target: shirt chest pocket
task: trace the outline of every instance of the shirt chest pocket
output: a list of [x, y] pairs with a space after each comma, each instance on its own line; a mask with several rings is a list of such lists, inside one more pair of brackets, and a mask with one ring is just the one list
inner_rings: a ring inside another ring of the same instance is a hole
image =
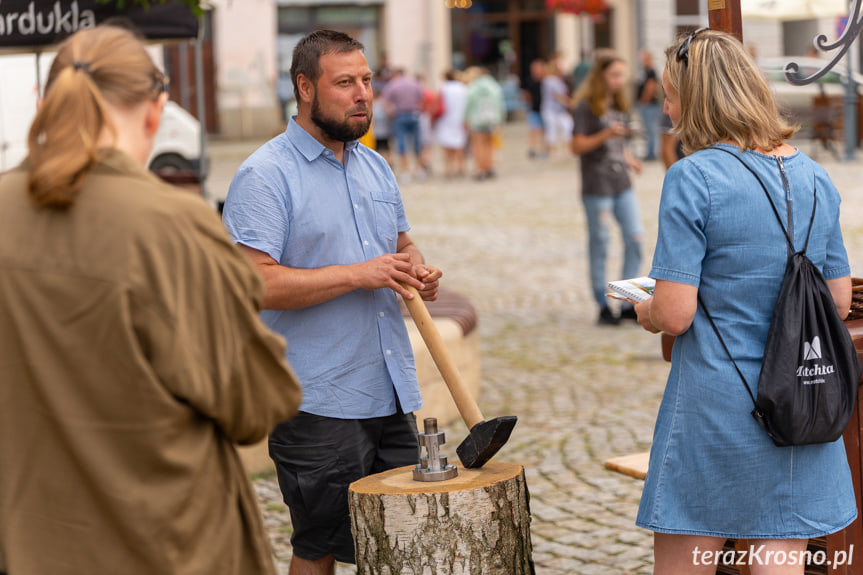
[[377, 233], [381, 239], [390, 242], [396, 240], [398, 233], [398, 210], [400, 203], [399, 195], [395, 191], [387, 190], [378, 190], [371, 193], [374, 218]]

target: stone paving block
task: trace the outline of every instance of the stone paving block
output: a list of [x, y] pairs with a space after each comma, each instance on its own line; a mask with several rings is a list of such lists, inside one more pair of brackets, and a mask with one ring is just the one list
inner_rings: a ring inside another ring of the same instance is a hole
[[621, 494], [622, 501], [609, 503], [605, 506], [607, 510], [620, 516], [631, 518], [632, 523], [634, 526], [636, 520], [637, 510], [639, 502], [638, 499], [630, 498], [623, 494]]
[[619, 571], [611, 568], [607, 565], [597, 564], [588, 564], [584, 565], [577, 570], [578, 575], [609, 575], [613, 573], [619, 573]]
[[551, 522], [553, 523], [559, 520], [568, 519], [571, 515], [566, 512], [561, 510], [556, 507], [538, 502], [534, 503], [532, 499], [530, 504], [531, 510], [531, 514], [539, 520], [545, 522]]
[[590, 535], [597, 539], [606, 539], [616, 541], [620, 531], [617, 526], [607, 526], [597, 521], [597, 527]]
[[573, 531], [557, 537], [554, 539], [555, 543], [563, 545], [569, 545], [575, 547], [580, 547], [582, 542], [584, 539], [584, 534], [585, 530], [581, 530], [579, 531]]
[[531, 535], [534, 540], [539, 539], [549, 541], [553, 541], [567, 533], [567, 530], [553, 523], [545, 522], [534, 516], [531, 525]]
[[652, 560], [648, 563], [646, 562], [632, 561], [624, 562], [614, 566], [620, 570], [621, 575], [653, 575], [653, 571]]
[[611, 544], [603, 546], [603, 552], [611, 556], [617, 556], [622, 554], [627, 551], [632, 549], [632, 547], [628, 545], [616, 542]]
[[548, 553], [556, 557], [575, 559], [586, 562], [595, 560], [599, 556], [597, 552], [582, 547], [578, 545], [568, 544], [562, 544], [558, 538], [555, 541], [544, 543], [544, 550]]
[[616, 562], [635, 561], [645, 561], [652, 560], [653, 553], [652, 542], [652, 538], [642, 542], [644, 546], [638, 546], [626, 545], [624, 550], [615, 557]]
[[550, 564], [558, 559], [557, 557], [549, 553], [544, 550], [540, 550], [534, 549], [533, 556], [534, 561], [536, 565], [542, 565], [547, 568]]
[[547, 565], [544, 565], [544, 569], [550, 569], [571, 574], [576, 573], [581, 574], [586, 565], [584, 562], [570, 558], [562, 557], [555, 557], [549, 561]]
[[564, 559], [556, 560], [556, 566], [543, 565], [542, 571], [538, 570], [536, 571], [542, 575], [570, 575], [580, 573], [580, 566], [577, 562]]
[[576, 518], [558, 523], [558, 526], [571, 532], [586, 533], [593, 533], [597, 528], [597, 523], [590, 518], [582, 515]]
[[572, 494], [556, 488], [554, 491], [548, 493], [544, 496], [543, 501], [548, 504], [553, 505], [559, 508], [564, 508], [574, 500]]
[[636, 530], [622, 532], [618, 534], [618, 540], [625, 543], [636, 545], [642, 544], [646, 541], [652, 545], [652, 540], [653, 536], [652, 532], [640, 528], [636, 528]]

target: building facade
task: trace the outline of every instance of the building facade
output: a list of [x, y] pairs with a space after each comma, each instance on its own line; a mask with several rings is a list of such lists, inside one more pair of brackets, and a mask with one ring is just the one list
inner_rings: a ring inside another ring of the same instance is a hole
[[[346, 31], [363, 42], [372, 70], [385, 66], [403, 68], [410, 73], [421, 74], [432, 87], [436, 86], [447, 69], [484, 64], [501, 77], [508, 74], [523, 75], [530, 59], [558, 54], [566, 66], [577, 63], [583, 25], [579, 17], [547, 11], [543, 0], [347, 0], [214, 0], [211, 19], [214, 61], [214, 86], [219, 132], [226, 137], [258, 137], [279, 132], [293, 96], [289, 73], [292, 50], [300, 37], [316, 28], [331, 27]], [[621, 30], [613, 36], [626, 39], [630, 34]], [[626, 25], [627, 17], [608, 20]], [[456, 4], [470, 5], [461, 9]]]
[[[409, 73], [422, 75], [435, 88], [446, 69], [482, 65], [489, 68], [498, 78], [524, 79], [530, 60], [554, 56], [567, 71], [598, 47], [613, 48], [631, 63], [631, 74], [636, 77], [639, 50], [650, 50], [658, 67], [662, 66], [664, 50], [676, 35], [708, 23], [707, 0], [606, 0], [611, 9], [601, 20], [549, 11], [544, 0], [213, 0], [210, 18], [213, 60], [211, 105], [217, 109], [214, 124], [225, 137], [260, 137], [280, 132], [293, 96], [289, 72], [293, 47], [301, 36], [322, 26], [344, 30], [363, 42], [372, 70], [385, 66], [403, 68]], [[805, 54], [815, 34], [824, 33], [835, 39], [835, 23], [817, 21], [785, 23], [770, 21], [745, 20], [744, 39], [760, 57]]]

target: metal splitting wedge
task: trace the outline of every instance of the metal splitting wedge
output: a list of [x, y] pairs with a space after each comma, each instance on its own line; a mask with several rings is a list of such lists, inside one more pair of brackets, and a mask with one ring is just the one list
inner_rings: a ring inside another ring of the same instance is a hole
[[423, 301], [415, 288], [405, 284], [401, 284], [415, 296], [411, 299], [403, 299], [437, 367], [441, 374], [470, 433], [456, 449], [458, 456], [464, 468], [479, 468], [492, 458], [507, 441], [517, 421], [517, 416], [503, 416], [486, 421], [473, 398], [468, 391]]

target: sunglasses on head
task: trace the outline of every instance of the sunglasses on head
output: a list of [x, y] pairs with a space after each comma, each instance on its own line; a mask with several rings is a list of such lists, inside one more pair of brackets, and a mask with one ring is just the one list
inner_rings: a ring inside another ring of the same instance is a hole
[[696, 35], [701, 32], [709, 29], [709, 27], [700, 27], [689, 34], [685, 41], [681, 45], [678, 49], [676, 59], [678, 62], [683, 61], [686, 68], [688, 68], [688, 60], [689, 62], [688, 54], [691, 42]]

